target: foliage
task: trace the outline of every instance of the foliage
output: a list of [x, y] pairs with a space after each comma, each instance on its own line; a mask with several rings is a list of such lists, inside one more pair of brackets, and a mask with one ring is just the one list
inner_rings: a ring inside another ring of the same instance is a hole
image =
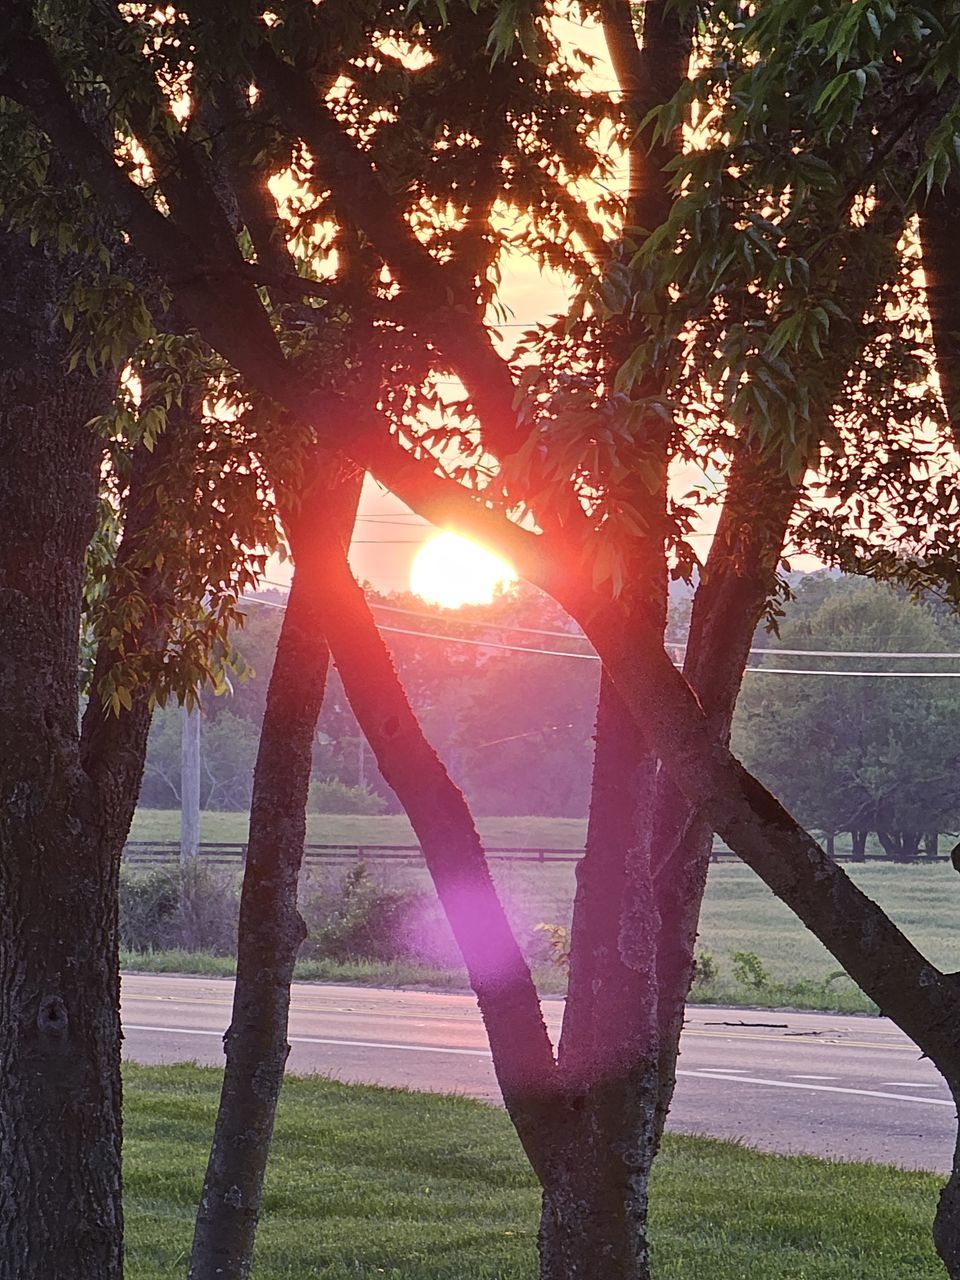
[[309, 937], [301, 953], [307, 958], [321, 958], [337, 961], [394, 959], [404, 954], [405, 920], [417, 904], [420, 896], [408, 890], [383, 887], [372, 878], [365, 863], [359, 861], [343, 878], [337, 895], [315, 894], [304, 902], [301, 909], [308, 925]]
[[119, 911], [120, 944], [125, 950], [136, 952], [163, 952], [180, 949], [186, 952], [207, 951], [217, 955], [234, 955], [236, 948], [236, 935], [239, 901], [234, 885], [201, 865], [185, 868], [159, 869], [144, 873], [122, 869], [120, 880]]
[[769, 985], [770, 979], [759, 957], [753, 952], [736, 951], [732, 954], [733, 972], [736, 980], [744, 985], [759, 990]]
[[[960, 698], [951, 679], [916, 679], [768, 676], [749, 676], [738, 707], [735, 735], [744, 760], [804, 822], [828, 831], [914, 832], [913, 849], [921, 832], [951, 829], [960, 816], [960, 780], [949, 748], [960, 707]], [[902, 598], [889, 588], [851, 580], [805, 582], [780, 632], [785, 648], [837, 650], [852, 656], [817, 660], [827, 670], [915, 669], [918, 663], [894, 658], [857, 659], [858, 651], [923, 653], [949, 650], [956, 645], [957, 625], [939, 622], [928, 609]], [[804, 659], [770, 657], [763, 664], [775, 669]]]
[[175, 923], [179, 905], [179, 886], [175, 875], [165, 869], [138, 874], [122, 868], [120, 877], [119, 928], [121, 946], [129, 950], [139, 951], [162, 950], [172, 947], [176, 929]]
[[[259, 726], [223, 706], [220, 699], [211, 703], [216, 715], [205, 714], [201, 721], [201, 762], [200, 801], [202, 809], [245, 812], [250, 807], [253, 771], [259, 742]], [[141, 796], [141, 805], [160, 808], [180, 808], [180, 786], [182, 714], [179, 707], [169, 704], [155, 714], [149, 738]], [[210, 701], [204, 701], [204, 710], [211, 706]]]
[[534, 926], [535, 932], [544, 934], [548, 945], [550, 959], [557, 967], [565, 973], [569, 971], [570, 953], [570, 931], [566, 926], [554, 923], [540, 922]]
[[357, 814], [374, 815], [383, 813], [387, 807], [383, 798], [366, 787], [352, 786], [337, 779], [327, 779], [313, 781], [310, 785], [307, 812], [321, 814]]
[[713, 953], [700, 948], [696, 953], [694, 962], [693, 985], [715, 982], [720, 977], [720, 968]]

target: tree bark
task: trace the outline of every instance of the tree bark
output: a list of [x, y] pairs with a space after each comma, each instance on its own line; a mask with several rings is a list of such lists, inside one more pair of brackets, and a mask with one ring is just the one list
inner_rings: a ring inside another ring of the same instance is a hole
[[[241, 897], [236, 981], [231, 1022], [225, 1037], [226, 1063], [213, 1142], [199, 1205], [189, 1270], [190, 1280], [244, 1280], [250, 1273], [277, 1104], [289, 1049], [287, 1038], [290, 989], [295, 961], [306, 930], [297, 908], [297, 890], [303, 854], [313, 742], [325, 690], [329, 653], [322, 629], [321, 601], [327, 586], [316, 570], [322, 560], [305, 554], [297, 563], [270, 681], [255, 770], [248, 842]], [[308, 537], [334, 537], [338, 551], [348, 546], [360, 490], [360, 474], [335, 460], [328, 463], [324, 484], [315, 486], [287, 526], [294, 555]], [[311, 528], [310, 509], [319, 506], [325, 516], [316, 529]]]
[[656, 1121], [659, 1038], [657, 1019], [657, 907], [651, 872], [653, 800], [656, 793], [657, 761], [642, 746], [636, 726], [608, 678], [601, 676], [593, 781], [585, 854], [577, 866], [577, 884], [571, 932], [570, 973], [558, 1059], [564, 1092], [563, 1162], [544, 1191], [539, 1240], [542, 1280], [564, 1277], [642, 1279], [650, 1274], [646, 1228], [649, 1174], [657, 1144]]
[[116, 881], [120, 852], [135, 802], [146, 738], [139, 719], [124, 713], [125, 765], [103, 774], [100, 755], [84, 756], [78, 730], [79, 635], [85, 551], [95, 523], [101, 443], [86, 423], [110, 404], [113, 377], [64, 372], [68, 339], [56, 315], [71, 265], [7, 232], [0, 236], [0, 266], [6, 285], [0, 315], [0, 1078], [0, 1279], [13, 1280], [116, 1280], [122, 1273], [119, 978], [117, 960]]
[[854, 829], [851, 831], [852, 849], [852, 860], [855, 862], [864, 862], [866, 859], [866, 843], [869, 832], [862, 829]]

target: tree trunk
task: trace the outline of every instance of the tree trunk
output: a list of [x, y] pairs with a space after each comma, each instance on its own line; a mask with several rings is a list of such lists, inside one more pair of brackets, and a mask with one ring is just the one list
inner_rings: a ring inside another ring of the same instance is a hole
[[315, 543], [308, 553], [318, 557], [316, 569], [328, 586], [321, 601], [324, 631], [347, 697], [384, 777], [400, 799], [419, 840], [428, 870], [465, 962], [490, 1043], [494, 1066], [505, 1104], [527, 1154], [543, 1185], [548, 1181], [555, 1152], [560, 1096], [553, 1052], [530, 971], [497, 894], [469, 808], [420, 728], [368, 607], [341, 550], [331, 555], [327, 541], [319, 549]]
[[866, 859], [866, 843], [869, 832], [862, 829], [854, 829], [851, 831], [852, 849], [852, 860], [855, 862], [864, 862]]
[[68, 275], [67, 264], [7, 233], [0, 235], [0, 262], [6, 293], [0, 316], [0, 1080], [0, 1280], [114, 1280], [122, 1274], [120, 1151], [119, 1005], [115, 881], [119, 852], [117, 824], [103, 819], [93, 783], [80, 767], [77, 723], [80, 615], [85, 550], [94, 527], [101, 444], [85, 423], [107, 407], [113, 387], [102, 378], [64, 372], [67, 341], [55, 311]]
[[894, 831], [882, 830], [878, 830], [876, 834], [879, 842], [884, 852], [886, 858], [893, 861], [899, 861], [901, 850], [898, 834]]
[[[936, 1249], [951, 1280], [960, 1280], [960, 1134], [958, 1134], [950, 1177], [942, 1189], [934, 1219], [933, 1236]], [[949, 1081], [954, 1099], [960, 1107], [960, 1080]]]
[[571, 967], [559, 1054], [568, 1128], [544, 1196], [539, 1236], [542, 1280], [571, 1277], [643, 1280], [650, 1274], [646, 1218], [649, 1175], [657, 1147], [656, 1102], [658, 1096], [657, 951], [658, 914], [650, 867], [653, 811], [657, 776], [657, 760], [641, 748], [637, 729], [609, 680], [601, 676], [592, 794], [585, 853], [577, 868], [577, 886], [571, 933]]
[[656, 1119], [658, 1070], [656, 1058], [648, 1055], [625, 1075], [613, 1070], [602, 1081], [592, 1084], [587, 1096], [575, 1099], [575, 1122], [571, 1124], [563, 1154], [562, 1170], [550, 1179], [544, 1190], [539, 1237], [541, 1280], [649, 1280], [651, 1274], [647, 1227], [649, 1177], [659, 1141]]
[[[0, 1276], [5, 1280], [107, 1280], [122, 1275], [122, 1219], [120, 1165], [120, 1043], [115, 882], [120, 850], [99, 846], [95, 838], [69, 838], [72, 817], [59, 804], [29, 824], [4, 824], [2, 885], [0, 889], [0, 1053], [4, 1084], [0, 1105], [0, 1150], [4, 1166], [0, 1187]], [[21, 828], [12, 839], [10, 825]]]
[[[240, 912], [237, 971], [231, 1024], [225, 1037], [226, 1064], [214, 1136], [199, 1206], [189, 1269], [190, 1280], [240, 1280], [250, 1275], [266, 1167], [289, 1046], [287, 1039], [290, 986], [305, 927], [297, 909], [297, 890], [303, 854], [313, 741], [324, 695], [329, 656], [317, 603], [327, 585], [311, 570], [316, 562], [305, 555], [298, 559], [270, 680], [255, 772]], [[332, 464], [327, 488], [309, 501], [344, 508], [330, 535], [323, 525], [317, 536], [333, 536], [348, 545], [359, 495], [360, 475], [342, 476], [340, 465]], [[313, 536], [306, 511], [288, 529], [295, 555], [304, 538]]]
[[835, 841], [835, 833], [831, 832], [827, 832], [825, 838], [827, 855], [832, 858], [835, 858], [836, 854]]
[[925, 832], [923, 837], [924, 851], [927, 857], [936, 858], [939, 853], [939, 832], [935, 830]]
[[900, 844], [902, 860], [907, 861], [919, 857], [920, 844], [922, 832], [914, 830], [904, 830], [899, 833]]

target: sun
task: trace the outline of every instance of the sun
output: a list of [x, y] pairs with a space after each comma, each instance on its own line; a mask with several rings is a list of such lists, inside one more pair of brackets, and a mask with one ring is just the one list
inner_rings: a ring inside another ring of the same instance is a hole
[[463, 605], [489, 603], [500, 588], [516, 581], [516, 574], [508, 563], [476, 542], [451, 532], [441, 532], [430, 538], [417, 553], [411, 566], [410, 581], [412, 591], [426, 601], [448, 608], [457, 608]]

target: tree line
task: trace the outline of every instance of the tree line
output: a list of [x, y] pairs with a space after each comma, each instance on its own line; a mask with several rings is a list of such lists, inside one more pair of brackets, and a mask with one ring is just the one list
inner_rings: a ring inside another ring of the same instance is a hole
[[[786, 679], [746, 678], [731, 730], [737, 752], [779, 799], [815, 830], [823, 832], [832, 853], [837, 835], [847, 835], [854, 858], [862, 858], [872, 833], [888, 858], [903, 859], [941, 851], [940, 835], [960, 827], [960, 767], [944, 748], [960, 710], [954, 681], [934, 676], [955, 666], [934, 655], [959, 651], [960, 629], [951, 613], [933, 601], [920, 605], [889, 586], [821, 572], [795, 576], [775, 635], [761, 626], [754, 637], [753, 667], [787, 668]], [[367, 593], [374, 609], [409, 632], [423, 629], [425, 636], [386, 634], [391, 657], [421, 721], [477, 815], [586, 817], [598, 676], [597, 664], [557, 655], [564, 615], [539, 594], [520, 587], [489, 606], [474, 606], [459, 616], [434, 612], [411, 595]], [[246, 811], [249, 805], [269, 667], [281, 626], [282, 595], [264, 594], [272, 607], [245, 604], [246, 620], [234, 641], [247, 675], [225, 695], [203, 695], [203, 808]], [[311, 810], [315, 812], [401, 812], [400, 804], [375, 767], [335, 671], [330, 678], [313, 748]], [[180, 712], [174, 703], [153, 717], [140, 804], [164, 809], [179, 806]], [[676, 590], [670, 605], [669, 635], [681, 636], [691, 596]], [[836, 670], [868, 671], [879, 668], [891, 674], [872, 678], [830, 676]], [[505, 644], [548, 651], [528, 656], [494, 647]], [[789, 657], [763, 656], [763, 648], [796, 647]], [[834, 651], [837, 656], [803, 658], [803, 650]], [[921, 655], [906, 661], [884, 655], [905, 650]], [[568, 652], [586, 653], [569, 632]], [[919, 668], [935, 678], [896, 676]], [[795, 667], [825, 674], [792, 676]]]

